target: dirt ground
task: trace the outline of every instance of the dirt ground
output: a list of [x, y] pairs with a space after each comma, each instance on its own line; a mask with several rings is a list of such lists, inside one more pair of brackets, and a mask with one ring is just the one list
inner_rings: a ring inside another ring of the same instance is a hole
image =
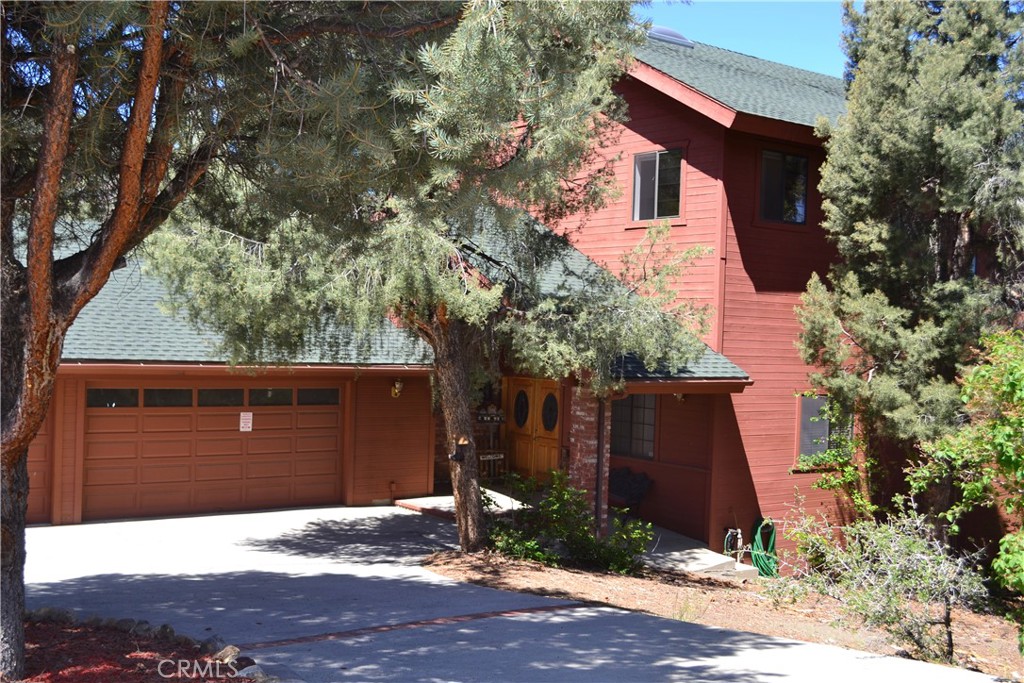
[[[531, 593], [612, 606], [702, 624], [892, 655], [902, 653], [886, 640], [885, 634], [844, 619], [836, 601], [819, 596], [809, 597], [791, 604], [775, 605], [765, 593], [762, 581], [733, 582], [680, 572], [646, 571], [638, 577], [548, 567], [532, 562], [514, 560], [492, 553], [467, 555], [454, 551], [433, 554], [423, 562], [427, 568], [446, 577], [505, 590]], [[954, 623], [954, 640], [960, 666], [1013, 681], [1024, 681], [1024, 662], [1017, 649], [1016, 629], [1012, 622], [998, 615], [957, 612]]]

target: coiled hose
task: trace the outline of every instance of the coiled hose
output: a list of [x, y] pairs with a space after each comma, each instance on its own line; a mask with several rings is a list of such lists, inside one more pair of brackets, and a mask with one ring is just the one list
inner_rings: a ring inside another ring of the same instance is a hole
[[758, 570], [760, 577], [774, 577], [778, 575], [778, 559], [775, 553], [775, 546], [776, 534], [773, 521], [769, 518], [761, 520], [759, 524], [756, 524], [751, 545], [751, 559], [753, 564]]

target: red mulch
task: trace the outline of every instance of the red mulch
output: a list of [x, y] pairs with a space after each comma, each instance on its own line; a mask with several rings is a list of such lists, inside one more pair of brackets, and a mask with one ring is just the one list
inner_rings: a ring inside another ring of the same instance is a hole
[[[27, 621], [26, 626], [26, 683], [165, 683], [169, 681], [190, 681], [194, 683], [209, 683], [228, 681], [243, 683], [252, 679], [232, 677], [235, 671], [226, 664], [213, 662], [208, 655], [201, 655], [197, 645], [186, 645], [177, 640], [132, 634], [107, 626]], [[179, 669], [179, 661], [186, 663]]]

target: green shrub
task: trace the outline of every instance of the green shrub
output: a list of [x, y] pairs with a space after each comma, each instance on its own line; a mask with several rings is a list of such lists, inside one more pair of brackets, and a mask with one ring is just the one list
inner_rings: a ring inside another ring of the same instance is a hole
[[624, 573], [634, 572], [641, 565], [640, 558], [653, 537], [652, 525], [635, 519], [624, 520], [621, 514], [614, 515], [608, 536], [600, 537], [595, 535], [596, 522], [585, 492], [570, 486], [566, 473], [553, 471], [548, 485], [541, 489], [533, 479], [524, 479], [514, 476], [510, 480], [513, 498], [532, 502], [540, 492], [539, 500], [510, 512], [506, 518], [494, 518], [491, 523], [490, 538], [492, 548], [508, 556], [539, 561], [554, 566], [565, 564]]
[[908, 648], [911, 655], [953, 663], [954, 647], [951, 616], [953, 606], [974, 607], [987, 596], [977, 565], [979, 554], [956, 554], [939, 538], [932, 521], [911, 506], [903, 506], [882, 523], [868, 518], [834, 529], [818, 519], [803, 517], [787, 534], [796, 544], [808, 563], [796, 571], [801, 580], [819, 592], [837, 599], [847, 612], [860, 618], [866, 625], [883, 629], [893, 641]]

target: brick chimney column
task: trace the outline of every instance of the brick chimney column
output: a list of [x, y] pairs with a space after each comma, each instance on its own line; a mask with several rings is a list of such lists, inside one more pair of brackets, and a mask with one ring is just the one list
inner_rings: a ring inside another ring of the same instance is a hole
[[[586, 386], [572, 387], [570, 411], [568, 473], [570, 486], [587, 491], [589, 503], [593, 506], [597, 500], [595, 515], [601, 535], [607, 531], [608, 480], [610, 453], [611, 413], [610, 400], [600, 402]], [[600, 443], [603, 451], [600, 458], [598, 451]]]

